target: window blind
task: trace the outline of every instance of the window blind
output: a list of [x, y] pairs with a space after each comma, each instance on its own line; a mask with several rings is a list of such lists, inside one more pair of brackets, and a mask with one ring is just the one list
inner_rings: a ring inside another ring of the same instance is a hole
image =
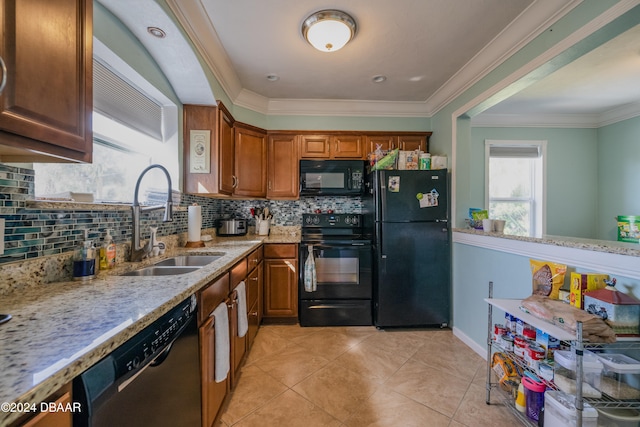
[[540, 147], [536, 145], [515, 146], [501, 145], [490, 145], [489, 149], [489, 153], [490, 157], [513, 158], [537, 158], [541, 156]]
[[163, 141], [162, 129], [163, 111], [162, 105], [150, 98], [123, 78], [116, 74], [94, 58], [93, 63], [93, 80], [94, 110], [133, 129], [159, 140]]

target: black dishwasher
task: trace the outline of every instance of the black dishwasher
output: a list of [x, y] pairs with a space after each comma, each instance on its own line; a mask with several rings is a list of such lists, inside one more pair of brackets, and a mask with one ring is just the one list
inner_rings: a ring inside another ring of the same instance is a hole
[[81, 403], [82, 411], [74, 414], [74, 427], [85, 426], [96, 427], [195, 426], [201, 426], [201, 401], [198, 335], [196, 317], [196, 298], [192, 296], [161, 317], [76, 378], [73, 382], [73, 400]]

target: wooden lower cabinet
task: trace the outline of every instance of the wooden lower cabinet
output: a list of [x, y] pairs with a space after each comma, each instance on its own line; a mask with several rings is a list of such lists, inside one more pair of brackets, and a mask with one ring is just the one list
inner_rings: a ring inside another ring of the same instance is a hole
[[263, 316], [264, 320], [296, 321], [298, 316], [298, 269], [297, 244], [266, 244], [264, 247], [264, 264], [265, 268], [264, 289]]
[[[25, 419], [21, 418], [11, 426], [32, 427], [72, 427], [73, 421], [73, 412], [69, 410], [61, 411], [40, 412]], [[72, 395], [71, 384], [69, 383], [47, 398], [42, 401], [54, 406], [55, 407], [66, 407], [72, 404]], [[40, 404], [37, 408], [40, 409]]]
[[[202, 427], [212, 427], [230, 389], [230, 375], [220, 382], [215, 382], [215, 340], [216, 328], [215, 319], [211, 314], [219, 304], [224, 302], [228, 305], [231, 305], [227, 297], [229, 293], [229, 274], [225, 274], [202, 290], [199, 294], [199, 299], [198, 303], [199, 309], [198, 317], [200, 350], [202, 415]], [[229, 312], [229, 321], [233, 313]]]
[[257, 334], [262, 318], [262, 299], [261, 297], [263, 284], [264, 270], [264, 264], [261, 258], [259, 263], [248, 276], [246, 281], [247, 287], [247, 310], [248, 322], [247, 345], [247, 350], [250, 349]]

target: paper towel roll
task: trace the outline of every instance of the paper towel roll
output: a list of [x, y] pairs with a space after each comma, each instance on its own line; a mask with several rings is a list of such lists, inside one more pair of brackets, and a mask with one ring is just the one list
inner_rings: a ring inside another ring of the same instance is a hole
[[199, 242], [201, 239], [202, 215], [201, 214], [201, 206], [195, 204], [188, 207], [188, 242]]

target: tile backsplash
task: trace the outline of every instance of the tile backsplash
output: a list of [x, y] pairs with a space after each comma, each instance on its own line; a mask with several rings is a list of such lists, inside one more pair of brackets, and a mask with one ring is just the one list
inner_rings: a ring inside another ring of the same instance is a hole
[[[5, 218], [5, 252], [0, 257], [0, 264], [69, 252], [77, 248], [84, 237], [85, 230], [97, 246], [101, 243], [107, 229], [111, 230], [117, 244], [131, 241], [131, 211], [129, 205], [124, 204], [120, 207], [111, 205], [103, 210], [99, 205], [92, 204], [85, 210], [77, 204], [70, 205], [62, 204], [58, 207], [27, 206], [29, 202], [34, 200], [34, 171], [0, 163], [0, 218]], [[162, 210], [141, 214], [142, 238], [149, 238], [149, 226], [158, 226], [158, 237], [187, 232], [187, 213], [186, 206], [196, 203], [202, 206], [203, 229], [214, 228], [216, 219], [228, 215], [250, 219], [252, 207], [268, 207], [274, 216], [273, 224], [281, 226], [300, 226], [302, 213], [313, 212], [316, 208], [324, 211], [331, 209], [338, 213], [348, 212], [360, 213], [362, 209], [361, 198], [341, 197], [304, 197], [295, 201], [219, 199], [183, 194], [179, 205], [184, 208], [176, 210], [172, 223], [162, 223]], [[252, 219], [250, 225], [256, 224]]]

